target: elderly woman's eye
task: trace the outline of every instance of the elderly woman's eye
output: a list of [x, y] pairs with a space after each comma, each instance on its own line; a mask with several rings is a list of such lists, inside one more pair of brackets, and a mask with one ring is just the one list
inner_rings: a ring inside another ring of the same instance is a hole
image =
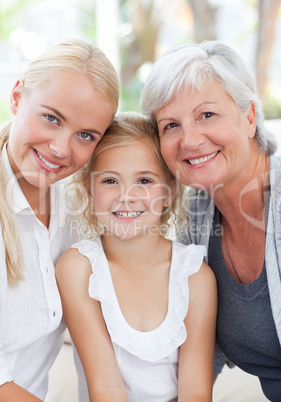
[[174, 123], [168, 123], [170, 124], [166, 125], [164, 129], [167, 130], [165, 129], [170, 129], [174, 128], [178, 126], [178, 124]]
[[202, 113], [202, 117], [203, 119], [207, 119], [215, 115], [214, 114], [213, 112], [204, 112], [206, 113]]

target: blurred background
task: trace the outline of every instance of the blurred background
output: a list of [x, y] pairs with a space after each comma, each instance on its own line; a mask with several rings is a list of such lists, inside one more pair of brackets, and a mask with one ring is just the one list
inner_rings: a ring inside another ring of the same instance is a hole
[[85, 39], [98, 46], [106, 53], [119, 72], [122, 92], [120, 110], [139, 110], [139, 95], [152, 63], [168, 48], [175, 45], [200, 42], [204, 40], [216, 39], [233, 47], [239, 52], [256, 77], [260, 95], [263, 101], [266, 119], [281, 119], [281, 0], [97, 0], [0, 0], [0, 124], [10, 118], [9, 105], [9, 94], [16, 80], [21, 77], [29, 61], [46, 47], [66, 38], [73, 37]]

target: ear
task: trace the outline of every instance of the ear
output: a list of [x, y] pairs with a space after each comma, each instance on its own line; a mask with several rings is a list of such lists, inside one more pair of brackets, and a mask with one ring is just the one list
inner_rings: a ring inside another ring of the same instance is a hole
[[253, 138], [255, 134], [256, 130], [256, 110], [255, 105], [253, 101], [251, 101], [247, 112], [247, 117], [249, 129], [249, 135], [248, 133], [249, 138]]
[[22, 79], [17, 81], [11, 92], [10, 99], [10, 111], [15, 115], [16, 115], [19, 105], [19, 103], [22, 97], [23, 81]]
[[172, 203], [176, 196], [178, 190], [179, 184], [178, 180], [175, 177], [171, 182], [169, 188], [168, 193], [165, 199], [164, 203], [164, 207], [169, 207]]

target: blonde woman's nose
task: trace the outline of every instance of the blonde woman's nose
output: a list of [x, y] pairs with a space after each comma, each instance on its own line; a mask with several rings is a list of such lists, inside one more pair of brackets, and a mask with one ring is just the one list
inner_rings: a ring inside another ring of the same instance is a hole
[[52, 154], [58, 158], [62, 159], [68, 156], [70, 152], [70, 139], [69, 139], [65, 136], [58, 136], [57, 138], [49, 143], [49, 149], [51, 150]]

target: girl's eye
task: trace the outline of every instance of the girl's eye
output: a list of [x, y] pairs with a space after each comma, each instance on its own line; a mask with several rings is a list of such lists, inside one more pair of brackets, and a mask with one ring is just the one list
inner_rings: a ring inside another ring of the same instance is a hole
[[47, 119], [47, 120], [53, 123], [58, 123], [58, 122], [57, 118], [52, 115], [47, 115], [49, 114], [45, 115], [45, 116]]
[[145, 178], [141, 179], [138, 181], [138, 184], [149, 184], [153, 182], [149, 179]]
[[108, 178], [110, 179], [105, 179], [101, 182], [103, 183], [110, 184], [114, 184], [118, 182], [114, 179], [112, 179]]
[[214, 114], [213, 112], [204, 112], [203, 114], [202, 112], [202, 117], [203, 119], [207, 119], [215, 115]]
[[81, 132], [80, 135], [81, 138], [86, 140], [89, 141], [93, 141], [94, 139], [94, 137], [90, 134], [85, 132]]

